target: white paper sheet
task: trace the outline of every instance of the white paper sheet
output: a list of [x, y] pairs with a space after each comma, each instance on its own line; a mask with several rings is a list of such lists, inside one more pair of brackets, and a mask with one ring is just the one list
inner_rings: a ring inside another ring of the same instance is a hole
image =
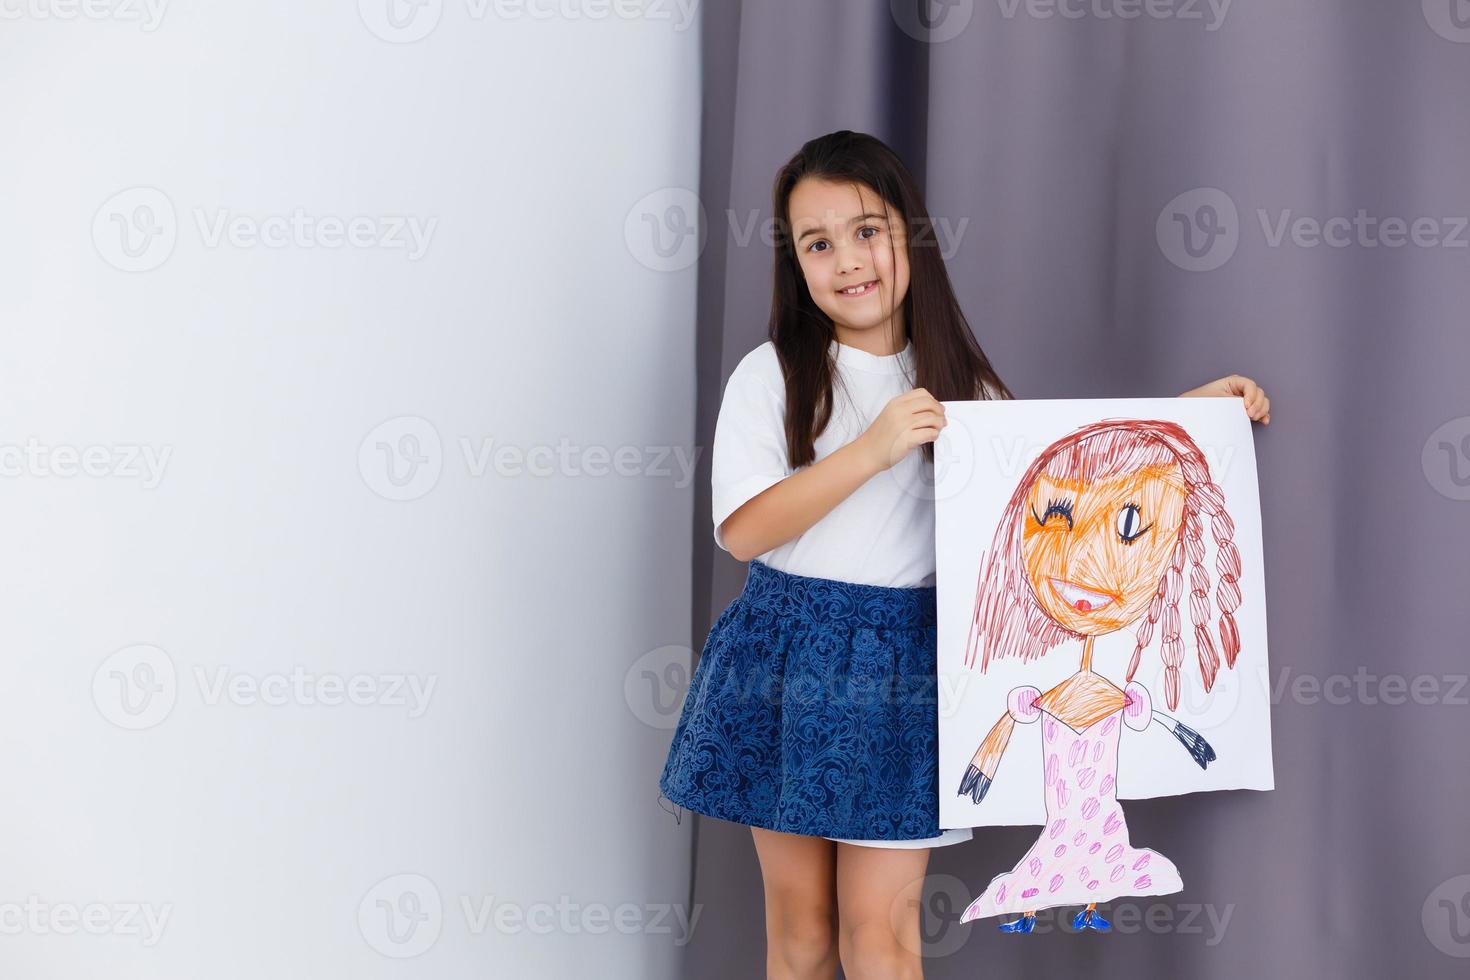
[[[1184, 558], [1177, 608], [1182, 653], [1178, 707], [1167, 707], [1161, 641], [1168, 614], [1160, 615], [1132, 680], [1148, 688], [1154, 709], [1206, 738], [1215, 756], [1205, 769], [1163, 722], [1123, 730], [1117, 745], [1116, 797], [1134, 799], [1234, 788], [1271, 789], [1274, 784], [1271, 758], [1265, 590], [1256, 466], [1250, 422], [1239, 398], [1162, 398], [1156, 399], [945, 402], [949, 423], [936, 443], [935, 485], [938, 610], [938, 673], [940, 827], [951, 828], [1043, 823], [1044, 819], [1043, 724], [1016, 724], [981, 803], [957, 792], [978, 746], [1007, 711], [1007, 694], [1025, 684], [1046, 692], [1079, 671], [1084, 642], [1072, 634], [1031, 661], [1016, 656], [965, 666], [983, 561], [991, 551], [1003, 513], [1035, 460], [1087, 424], [1121, 419], [1135, 441], [1151, 431], [1133, 421], [1177, 423], [1202, 456], [1234, 528], [1230, 538], [1240, 557], [1240, 602], [1231, 614], [1241, 643], [1233, 668], [1221, 650], [1218, 548], [1211, 517], [1201, 512], [1202, 569], [1207, 575], [1207, 623], [1219, 662], [1212, 689], [1206, 693], [1198, 660], [1191, 590], [1194, 561]], [[1091, 670], [1121, 689], [1136, 645], [1139, 620], [1095, 637]], [[1108, 576], [1106, 565], [1072, 562], [1078, 578]], [[1071, 539], [1054, 535], [1047, 546], [1064, 566]], [[1100, 519], [1091, 525], [1095, 551], [1107, 534]], [[1052, 531], [1059, 536], [1067, 515], [1052, 513]], [[1118, 552], [1134, 567], [1140, 552]], [[1083, 599], [1082, 614], [1102, 614]], [[1135, 532], [1155, 515], [1143, 514]]]

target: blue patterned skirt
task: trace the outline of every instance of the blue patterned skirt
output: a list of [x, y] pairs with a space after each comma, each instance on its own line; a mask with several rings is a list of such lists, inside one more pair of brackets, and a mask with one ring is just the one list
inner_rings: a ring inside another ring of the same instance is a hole
[[709, 633], [685, 700], [658, 788], [668, 800], [695, 812], [742, 824], [798, 834], [864, 840], [911, 840], [938, 836], [935, 588], [882, 587], [790, 574], [752, 560], [743, 591], [721, 614]]

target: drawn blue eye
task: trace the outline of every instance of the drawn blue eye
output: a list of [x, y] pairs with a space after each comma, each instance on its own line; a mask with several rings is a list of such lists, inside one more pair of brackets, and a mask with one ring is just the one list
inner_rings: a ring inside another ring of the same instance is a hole
[[1130, 544], [1150, 528], [1152, 524], [1141, 528], [1141, 509], [1135, 504], [1131, 503], [1124, 506], [1119, 512], [1117, 518], [1117, 531], [1120, 538], [1125, 544]]

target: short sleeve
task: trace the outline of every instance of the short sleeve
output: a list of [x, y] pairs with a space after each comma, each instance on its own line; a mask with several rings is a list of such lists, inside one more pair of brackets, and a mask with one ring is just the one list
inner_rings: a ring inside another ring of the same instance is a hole
[[720, 525], [743, 504], [790, 475], [784, 429], [784, 396], [776, 392], [754, 371], [741, 369], [747, 366], [743, 362], [727, 382], [716, 424], [711, 466], [714, 537], [720, 548], [728, 550], [720, 532]]

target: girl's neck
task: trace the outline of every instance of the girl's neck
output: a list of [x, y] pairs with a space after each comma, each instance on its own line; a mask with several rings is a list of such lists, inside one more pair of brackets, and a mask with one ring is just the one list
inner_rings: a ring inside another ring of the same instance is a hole
[[838, 343], [881, 357], [885, 357], [900, 353], [908, 343], [901, 328], [896, 330], [886, 324], [864, 329], [857, 330], [838, 324], [833, 324]]

